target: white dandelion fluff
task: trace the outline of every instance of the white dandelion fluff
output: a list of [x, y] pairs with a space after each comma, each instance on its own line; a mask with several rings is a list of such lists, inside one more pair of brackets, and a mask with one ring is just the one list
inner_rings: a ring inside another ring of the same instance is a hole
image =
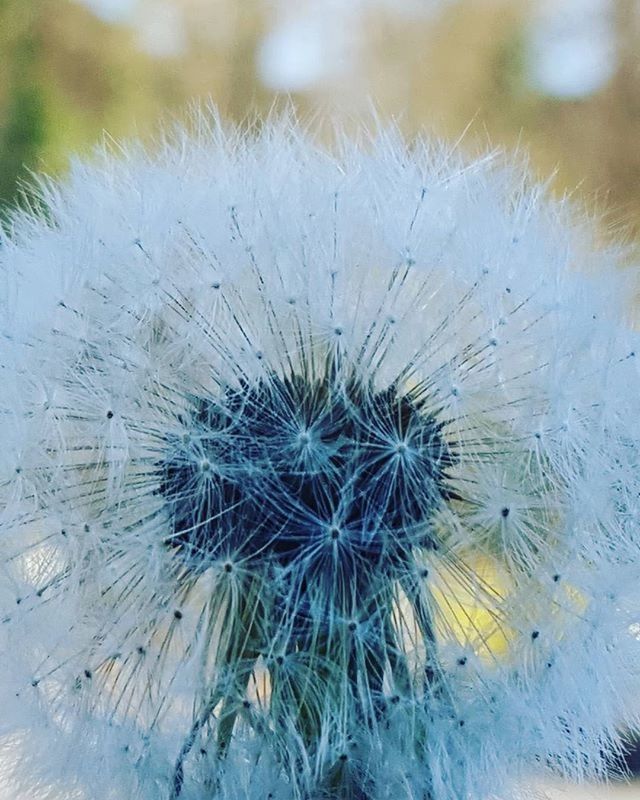
[[622, 321], [629, 291], [612, 255], [595, 251], [567, 209], [498, 157], [469, 162], [449, 150], [381, 133], [359, 147], [343, 141], [330, 155], [294, 125], [270, 122], [252, 133], [225, 132], [217, 122], [201, 120], [198, 134], [178, 136], [153, 157], [136, 148], [76, 166], [63, 184], [42, 186], [42, 210], [20, 212], [8, 225], [1, 242], [0, 527], [1, 677], [0, 770], [16, 795], [44, 798], [209, 798], [469, 800], [511, 796], [528, 776], [554, 772], [577, 779], [601, 776], [617, 762], [620, 728], [636, 719], [640, 553], [640, 498], [637, 336]]

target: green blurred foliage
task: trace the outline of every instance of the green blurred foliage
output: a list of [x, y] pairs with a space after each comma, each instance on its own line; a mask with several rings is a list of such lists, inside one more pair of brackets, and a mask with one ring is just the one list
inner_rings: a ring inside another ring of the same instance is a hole
[[56, 173], [64, 171], [71, 153], [85, 152], [99, 141], [104, 130], [116, 137], [132, 135], [139, 123], [144, 131], [169, 106], [184, 102], [184, 94], [173, 86], [169, 76], [157, 71], [154, 60], [138, 51], [129, 28], [104, 24], [81, 5], [70, 0], [0, 0], [0, 203], [7, 205], [16, 201], [21, 185], [29, 182], [29, 171]]
[[26, 0], [19, 4], [14, 0], [4, 0], [0, 6], [0, 31], [3, 60], [7, 67], [3, 72], [4, 84], [2, 88], [3, 113], [0, 125], [0, 202], [13, 200], [18, 182], [24, 175], [24, 165], [35, 162], [46, 141], [48, 128], [43, 87], [37, 77], [40, 43], [37, 31], [33, 25], [33, 2]]

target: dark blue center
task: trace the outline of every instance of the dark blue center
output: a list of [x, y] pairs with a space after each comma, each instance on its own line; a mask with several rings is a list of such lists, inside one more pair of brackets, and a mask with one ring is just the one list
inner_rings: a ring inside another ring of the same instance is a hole
[[412, 547], [436, 545], [429, 524], [434, 512], [449, 495], [447, 471], [454, 459], [442, 432], [443, 425], [409, 394], [399, 392], [394, 385], [380, 391], [353, 379], [342, 379], [329, 369], [325, 377], [294, 374], [287, 377], [272, 375], [223, 393], [219, 399], [196, 397], [183, 421], [183, 433], [166, 436], [166, 455], [160, 466], [160, 491], [169, 506], [172, 529], [167, 544], [179, 551], [193, 568], [206, 568], [212, 561], [245, 559], [274, 562], [286, 566], [305, 559], [307, 567], [338, 559], [343, 563], [392, 564], [403, 561]]

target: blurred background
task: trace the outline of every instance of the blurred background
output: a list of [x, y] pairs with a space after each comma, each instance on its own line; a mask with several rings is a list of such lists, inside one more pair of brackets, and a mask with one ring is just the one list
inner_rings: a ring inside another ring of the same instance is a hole
[[0, 204], [11, 204], [28, 171], [64, 172], [69, 153], [89, 150], [106, 131], [115, 138], [152, 135], [159, 120], [182, 114], [190, 101], [211, 98], [226, 118], [237, 120], [270, 109], [277, 97], [288, 96], [303, 115], [339, 114], [353, 120], [370, 113], [372, 101], [381, 117], [393, 117], [408, 136], [422, 130], [453, 140], [463, 135], [462, 147], [474, 151], [496, 145], [528, 150], [535, 171], [544, 176], [555, 172], [554, 190], [572, 192], [602, 219], [604, 232], [640, 241], [640, 0], [0, 0]]
[[[104, 136], [152, 138], [160, 121], [184, 118], [189, 103], [213, 101], [225, 119], [239, 121], [268, 110], [281, 98], [289, 98], [303, 118], [326, 119], [336, 116], [348, 123], [370, 118], [373, 107], [383, 119], [393, 118], [408, 138], [422, 131], [455, 142], [472, 154], [494, 146], [524, 150], [538, 176], [553, 175], [552, 190], [572, 195], [599, 219], [601, 235], [625, 241], [636, 255], [640, 253], [640, 0], [0, 0], [0, 215], [17, 202], [20, 188], [32, 171], [63, 174], [72, 153], [88, 153]], [[553, 789], [553, 798], [640, 798], [640, 784], [582, 792], [561, 786]], [[640, 772], [639, 750], [630, 753], [629, 764]]]

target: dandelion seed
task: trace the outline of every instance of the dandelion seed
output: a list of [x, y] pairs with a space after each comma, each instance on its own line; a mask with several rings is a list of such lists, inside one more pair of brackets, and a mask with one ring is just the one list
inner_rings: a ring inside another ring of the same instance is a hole
[[511, 797], [530, 776], [552, 771], [577, 779], [603, 775], [620, 752], [619, 726], [633, 723], [638, 674], [639, 500], [636, 335], [620, 322], [627, 287], [611, 253], [597, 253], [568, 211], [495, 156], [472, 162], [422, 142], [408, 150], [395, 135], [381, 134], [359, 149], [345, 141], [329, 156], [294, 126], [268, 121], [258, 135], [233, 133], [202, 117], [195, 137], [181, 135], [153, 158], [136, 148], [76, 167], [62, 186], [42, 185], [46, 218], [29, 211], [15, 215], [2, 239], [0, 432], [2, 677], [2, 771], [15, 790], [55, 798], [308, 798], [440, 800]]

